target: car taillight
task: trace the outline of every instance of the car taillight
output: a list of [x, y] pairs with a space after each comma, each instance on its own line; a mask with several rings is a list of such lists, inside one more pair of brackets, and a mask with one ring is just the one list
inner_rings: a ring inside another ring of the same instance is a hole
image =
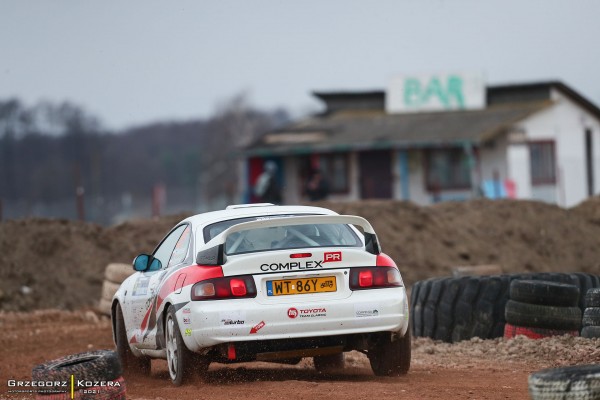
[[350, 289], [355, 290], [392, 287], [397, 287], [404, 286], [398, 269], [393, 267], [362, 267], [360, 268], [352, 268], [350, 271]]
[[237, 298], [255, 298], [257, 293], [255, 284], [251, 275], [245, 275], [247, 276], [227, 277], [211, 279], [199, 282], [193, 285], [191, 291], [191, 300], [195, 301], [204, 300], [215, 300]]

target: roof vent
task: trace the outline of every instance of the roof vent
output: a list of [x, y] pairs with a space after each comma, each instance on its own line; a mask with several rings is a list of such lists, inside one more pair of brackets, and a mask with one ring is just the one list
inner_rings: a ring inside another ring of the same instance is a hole
[[251, 204], [246, 204], [230, 205], [226, 207], [226, 210], [235, 209], [239, 209], [257, 207], [264, 207], [273, 206], [276, 204], [268, 203], [255, 203]]

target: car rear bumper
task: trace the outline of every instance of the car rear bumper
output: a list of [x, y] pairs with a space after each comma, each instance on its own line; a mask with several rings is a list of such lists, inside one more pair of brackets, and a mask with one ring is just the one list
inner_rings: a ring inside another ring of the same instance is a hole
[[403, 334], [407, 331], [409, 318], [406, 292], [403, 287], [355, 291], [349, 298], [326, 302], [314, 301], [304, 296], [291, 296], [276, 304], [260, 304], [254, 299], [244, 299], [191, 302], [177, 312], [178, 321], [186, 346], [193, 351], [200, 351], [206, 348], [225, 343], [333, 336], [389, 331]]

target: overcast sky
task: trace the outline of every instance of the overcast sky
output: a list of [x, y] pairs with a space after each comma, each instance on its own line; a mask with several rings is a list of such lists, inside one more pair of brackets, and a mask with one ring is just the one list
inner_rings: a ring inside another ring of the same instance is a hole
[[78, 103], [100, 118], [107, 127], [117, 129], [159, 120], [186, 119], [209, 116], [217, 104], [242, 91], [248, 91], [252, 105], [263, 108], [283, 107], [298, 115], [319, 109], [319, 104], [309, 93], [314, 90], [342, 90], [383, 89], [395, 74], [466, 71], [483, 72], [489, 84], [559, 79], [600, 105], [600, 1], [590, 0], [450, 0], [334, 1], [318, 0], [160, 1], [138, 0], [114, 1], [0, 0], [0, 100], [16, 95], [30, 105], [42, 99]]

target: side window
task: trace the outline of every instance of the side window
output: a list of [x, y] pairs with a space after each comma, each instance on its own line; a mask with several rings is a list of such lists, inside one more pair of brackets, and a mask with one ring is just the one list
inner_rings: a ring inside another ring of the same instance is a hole
[[175, 247], [179, 240], [182, 235], [183, 231], [187, 229], [190, 225], [181, 225], [174, 230], [168, 237], [166, 237], [159, 247], [156, 250], [153, 255], [156, 258], [161, 261], [163, 268], [167, 267], [169, 265], [168, 263], [171, 256], [174, 251]]
[[169, 267], [181, 263], [185, 260], [187, 254], [190, 241], [190, 234], [191, 230], [189, 224], [183, 232], [180, 237], [175, 246], [175, 248], [172, 254], [168, 265]]

